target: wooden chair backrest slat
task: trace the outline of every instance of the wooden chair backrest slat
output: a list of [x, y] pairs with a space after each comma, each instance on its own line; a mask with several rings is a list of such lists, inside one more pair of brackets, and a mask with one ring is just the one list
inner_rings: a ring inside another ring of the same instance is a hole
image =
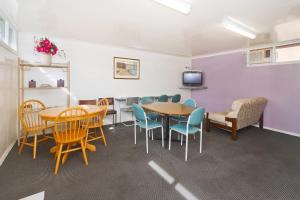
[[89, 124], [89, 119], [90, 117], [88, 113], [84, 108], [78, 107], [74, 107], [65, 110], [60, 113], [57, 117], [55, 121], [55, 130], [54, 137], [56, 141], [65, 142], [78, 140], [82, 139], [87, 136], [87, 131]]
[[18, 114], [21, 121], [22, 125], [26, 132], [27, 131], [34, 131], [35, 129], [37, 130], [42, 127], [45, 126], [45, 123], [39, 115], [39, 112], [45, 109], [46, 109], [46, 107], [41, 101], [37, 100], [28, 100], [24, 102], [23, 102], [19, 108]]

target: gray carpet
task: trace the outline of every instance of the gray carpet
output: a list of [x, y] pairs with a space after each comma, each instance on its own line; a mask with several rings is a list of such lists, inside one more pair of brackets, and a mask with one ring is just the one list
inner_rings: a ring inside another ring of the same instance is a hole
[[[175, 185], [180, 184], [200, 200], [292, 200], [300, 199], [300, 138], [295, 137], [253, 127], [242, 130], [239, 134], [239, 140], [235, 142], [230, 139], [230, 135], [224, 131], [212, 128], [210, 133], [204, 132], [203, 153], [199, 155], [199, 140], [191, 140], [189, 148], [189, 161], [184, 163], [184, 148], [177, 142], [173, 142], [171, 152], [162, 148], [159, 140], [149, 141], [149, 155], [145, 151], [145, 134], [138, 134], [137, 145], [133, 145], [133, 128], [120, 125], [113, 130], [105, 130], [108, 143], [106, 149], [101, 142], [96, 140], [97, 152], [88, 152], [89, 166], [84, 166], [80, 152], [73, 152], [64, 166], [61, 166], [57, 177], [53, 173], [55, 162], [52, 155], [48, 153], [54, 142], [49, 141], [42, 144], [38, 147], [37, 159], [33, 161], [31, 148], [25, 147], [23, 154], [19, 156], [16, 144], [0, 169], [0, 200], [14, 200], [44, 191], [46, 200], [71, 200], [84, 199], [88, 200], [109, 199], [173, 199], [184, 199], [182, 195], [175, 190]], [[149, 161], [154, 161], [170, 175], [176, 179], [171, 185], [163, 179], [148, 165]], [[160, 137], [157, 131], [155, 137]]]

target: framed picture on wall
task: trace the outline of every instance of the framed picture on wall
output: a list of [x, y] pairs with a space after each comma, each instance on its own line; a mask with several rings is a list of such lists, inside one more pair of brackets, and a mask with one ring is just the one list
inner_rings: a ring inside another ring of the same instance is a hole
[[134, 59], [118, 57], [114, 57], [114, 79], [140, 79], [140, 60], [138, 59]]

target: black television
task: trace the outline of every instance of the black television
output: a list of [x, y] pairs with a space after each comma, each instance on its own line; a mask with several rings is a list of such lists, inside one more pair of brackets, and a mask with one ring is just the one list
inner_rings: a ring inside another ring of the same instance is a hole
[[184, 71], [182, 74], [182, 82], [183, 86], [202, 86], [203, 80], [203, 73], [200, 71]]

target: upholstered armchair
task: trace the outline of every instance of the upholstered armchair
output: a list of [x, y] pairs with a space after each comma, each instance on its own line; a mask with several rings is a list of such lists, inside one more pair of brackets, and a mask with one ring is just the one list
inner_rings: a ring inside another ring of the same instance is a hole
[[265, 107], [267, 103], [267, 99], [260, 97], [255, 98], [251, 98], [235, 100], [232, 105], [231, 109], [227, 111], [215, 113], [211, 112], [206, 114], [206, 129], [209, 133], [211, 125], [231, 132], [232, 139], [237, 141], [237, 131], [245, 127], [255, 124], [259, 121], [259, 127], [263, 129], [263, 114]]

